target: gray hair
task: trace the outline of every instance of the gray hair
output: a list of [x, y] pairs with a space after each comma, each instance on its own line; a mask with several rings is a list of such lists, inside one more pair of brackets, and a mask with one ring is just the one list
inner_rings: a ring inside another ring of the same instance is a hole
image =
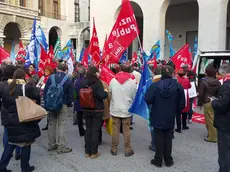
[[224, 65], [220, 66], [219, 71], [220, 74], [226, 74], [230, 73], [230, 64], [222, 64]]

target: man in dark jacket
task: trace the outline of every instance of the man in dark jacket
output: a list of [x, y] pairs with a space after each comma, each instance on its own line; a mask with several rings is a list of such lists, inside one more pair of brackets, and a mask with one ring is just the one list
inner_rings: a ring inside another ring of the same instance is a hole
[[[155, 144], [156, 150], [155, 159], [151, 160], [151, 164], [152, 164], [158, 167], [162, 167], [162, 163], [163, 157], [167, 167], [174, 165], [173, 159], [171, 155], [172, 149], [172, 145], [173, 133], [175, 122], [175, 116], [183, 110], [185, 106], [185, 98], [184, 91], [181, 85], [174, 79], [172, 79], [174, 72], [172, 67], [168, 66], [164, 66], [162, 69], [162, 77], [160, 81], [152, 84], [148, 90], [145, 97], [145, 101], [151, 106], [150, 120], [151, 124], [154, 128], [155, 134]], [[167, 108], [164, 106], [167, 105]]]
[[224, 65], [220, 67], [219, 71], [220, 73], [223, 77], [224, 82], [220, 89], [217, 98], [219, 98], [214, 100], [211, 98], [209, 99], [213, 100], [212, 102], [212, 106], [215, 112], [214, 119], [214, 126], [216, 127], [218, 134], [217, 141], [218, 139], [218, 150], [219, 160], [218, 160], [220, 168], [219, 172], [229, 172], [230, 170], [230, 65], [228, 64], [224, 64]]
[[[60, 154], [64, 153], [68, 153], [72, 151], [72, 149], [67, 147], [66, 145], [65, 124], [68, 114], [68, 107], [72, 107], [73, 97], [74, 94], [73, 91], [74, 90], [72, 81], [69, 77], [65, 83], [64, 82], [63, 89], [64, 94], [63, 98], [64, 104], [62, 108], [59, 112], [50, 112], [49, 114], [48, 135], [49, 140], [48, 151], [52, 151], [57, 150], [57, 153]], [[67, 68], [66, 64], [62, 63], [60, 63], [57, 68], [57, 73], [53, 75], [55, 75], [55, 82], [60, 84], [66, 75]], [[45, 104], [46, 106], [46, 101], [47, 93], [49, 88], [52, 84], [51, 77], [49, 77], [49, 78], [44, 89], [44, 98]], [[57, 140], [56, 137], [57, 133], [59, 138]], [[56, 126], [58, 123], [57, 132], [56, 131]]]

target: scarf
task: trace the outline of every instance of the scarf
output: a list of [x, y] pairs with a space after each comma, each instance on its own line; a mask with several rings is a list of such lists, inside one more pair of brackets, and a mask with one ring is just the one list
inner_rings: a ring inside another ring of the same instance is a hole
[[223, 80], [225, 82], [229, 80], [230, 80], [230, 73], [226, 75]]

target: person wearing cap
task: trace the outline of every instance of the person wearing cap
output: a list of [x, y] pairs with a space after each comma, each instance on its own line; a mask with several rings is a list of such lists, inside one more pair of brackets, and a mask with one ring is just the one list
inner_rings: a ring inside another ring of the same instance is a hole
[[[48, 135], [49, 144], [48, 145], [48, 151], [52, 151], [57, 150], [57, 153], [60, 154], [72, 152], [72, 149], [68, 147], [67, 146], [66, 136], [65, 131], [65, 125], [68, 115], [68, 108], [72, 106], [74, 92], [73, 94], [73, 85], [72, 81], [69, 77], [65, 83], [64, 83], [63, 87], [63, 91], [64, 93], [63, 98], [64, 104], [62, 108], [59, 112], [50, 112], [49, 114]], [[67, 67], [65, 63], [59, 63], [57, 67], [57, 71], [55, 75], [54, 73], [56, 83], [61, 83], [61, 82], [66, 76]], [[51, 77], [49, 77], [45, 86], [44, 91], [44, 99], [46, 102], [46, 98], [49, 87], [52, 85]], [[58, 135], [58, 138], [55, 137]]]

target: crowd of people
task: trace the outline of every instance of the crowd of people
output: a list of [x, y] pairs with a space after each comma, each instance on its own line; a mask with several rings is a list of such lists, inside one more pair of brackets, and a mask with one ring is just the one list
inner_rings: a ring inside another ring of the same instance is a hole
[[[0, 162], [0, 172], [12, 172], [7, 167], [15, 149], [15, 160], [21, 160], [21, 168], [22, 172], [29, 172], [34, 171], [35, 167], [30, 165], [30, 155], [32, 143], [41, 135], [40, 129], [38, 124], [41, 120], [29, 122], [19, 122], [16, 102], [16, 98], [23, 95], [22, 87], [25, 87], [25, 95], [31, 99], [39, 105], [43, 106], [48, 111], [47, 124], [43, 129], [48, 131], [48, 151], [57, 151], [58, 154], [68, 153], [72, 151], [67, 142], [65, 131], [65, 124], [69, 113], [68, 109], [73, 106], [74, 112], [73, 123], [78, 125], [79, 135], [85, 138], [85, 157], [93, 159], [100, 157], [98, 148], [102, 141], [102, 127], [105, 121], [107, 123], [112, 119], [111, 155], [115, 157], [118, 153], [117, 149], [121, 132], [124, 137], [124, 150], [126, 158], [135, 154], [131, 144], [131, 132], [133, 119], [133, 115], [128, 111], [134, 100], [141, 77], [142, 72], [136, 64], [125, 63], [116, 65], [111, 68], [115, 75], [109, 84], [101, 80], [100, 71], [97, 67], [93, 66], [86, 68], [80, 63], [75, 63], [75, 72], [71, 76], [67, 74], [68, 68], [64, 61], [60, 61], [55, 70], [50, 66], [45, 67], [43, 76], [38, 76], [33, 64], [25, 68], [23, 63], [19, 62], [14, 65], [8, 60], [1, 65], [0, 75], [1, 75], [0, 89], [1, 107], [1, 121], [4, 128], [3, 144], [4, 148]], [[191, 87], [191, 82], [196, 81], [196, 74], [185, 65], [179, 71], [175, 71], [175, 67], [172, 62], [158, 61], [158, 68], [149, 66], [153, 73], [152, 84], [147, 91], [145, 96], [145, 100], [150, 109], [151, 141], [149, 149], [155, 152], [155, 157], [151, 160], [151, 164], [161, 168], [164, 160], [166, 167], [171, 167], [174, 163], [172, 155], [172, 140], [174, 137], [174, 131], [180, 133], [184, 130], [189, 130], [187, 123], [191, 123], [192, 117], [192, 106], [194, 99], [189, 97], [188, 91]], [[230, 171], [230, 109], [230, 64], [225, 64], [219, 68], [219, 74], [224, 81], [222, 86], [216, 75], [218, 70], [211, 64], [205, 70], [206, 76], [198, 81], [198, 106], [203, 106], [208, 134], [204, 141], [218, 143], [218, 148], [220, 172], [226, 172]], [[50, 108], [55, 106], [49, 97], [53, 89], [57, 84], [61, 91], [59, 92], [62, 103], [58, 110], [54, 110]], [[86, 102], [84, 95], [89, 95]], [[167, 108], [161, 108], [167, 105]]]

